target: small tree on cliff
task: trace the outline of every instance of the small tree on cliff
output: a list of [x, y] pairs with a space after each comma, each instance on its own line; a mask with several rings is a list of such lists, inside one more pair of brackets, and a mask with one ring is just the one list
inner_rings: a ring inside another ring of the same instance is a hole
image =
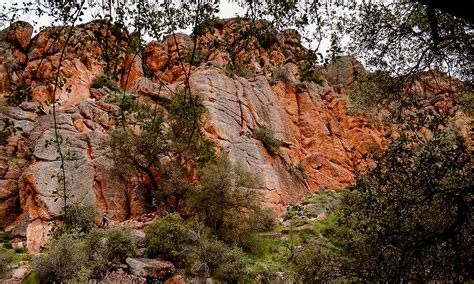
[[232, 164], [225, 152], [217, 158], [215, 163], [209, 163], [200, 171], [200, 181], [189, 195], [189, 203], [191, 209], [199, 218], [203, 222], [221, 239], [228, 243], [238, 245], [246, 249], [253, 249], [253, 239], [255, 232], [273, 226], [272, 222], [273, 218], [269, 212], [261, 208], [254, 190], [252, 189], [259, 187], [259, 178], [242, 168], [241, 166]]
[[115, 171], [121, 175], [138, 175], [142, 186], [147, 184], [151, 185], [153, 196], [170, 211], [178, 211], [182, 206], [182, 202], [186, 193], [190, 188], [191, 174], [186, 166], [193, 165], [201, 165], [214, 159], [214, 150], [211, 143], [205, 138], [200, 128], [201, 124], [200, 118], [204, 111], [204, 108], [199, 97], [183, 90], [172, 98], [167, 115], [158, 106], [152, 107], [144, 103], [129, 100], [128, 123], [134, 127], [119, 127], [112, 132], [106, 144], [109, 149], [110, 156], [115, 162]]

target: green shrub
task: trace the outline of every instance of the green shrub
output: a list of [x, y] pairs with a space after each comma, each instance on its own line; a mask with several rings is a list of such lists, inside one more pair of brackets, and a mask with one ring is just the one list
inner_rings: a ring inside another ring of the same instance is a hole
[[276, 68], [275, 69], [273, 72], [273, 80], [277, 81], [281, 81], [287, 84], [290, 84], [292, 81], [290, 77], [290, 73], [286, 67], [284, 66], [280, 66]]
[[[250, 266], [245, 277], [245, 283], [259, 283], [263, 284], [282, 283], [296, 283], [294, 273], [284, 266], [284, 264], [278, 261], [270, 260], [266, 260], [264, 261], [259, 261], [254, 264]], [[281, 281], [283, 273], [284, 282]]]
[[268, 208], [262, 208], [264, 207], [260, 208], [257, 208], [255, 213], [254, 216], [254, 222], [259, 225], [258, 226], [258, 231], [271, 231], [275, 228], [276, 224], [276, 218], [275, 213], [272, 209]]
[[84, 242], [73, 238], [71, 235], [65, 234], [58, 239], [53, 241], [49, 250], [44, 254], [33, 259], [32, 266], [37, 275], [40, 283], [65, 282], [75, 277], [77, 272], [81, 271], [82, 268], [86, 266], [88, 258], [87, 251]]
[[269, 49], [271, 46], [277, 42], [276, 33], [277, 32], [272, 30], [268, 27], [265, 27], [257, 30], [257, 39], [261, 47], [265, 49]]
[[202, 222], [211, 229], [213, 233], [228, 244], [240, 246], [247, 250], [253, 250], [255, 233], [272, 227], [270, 212], [262, 209], [253, 188], [258, 188], [260, 181], [259, 177], [252, 174], [238, 165], [233, 165], [229, 160], [228, 156], [225, 153], [216, 159], [216, 164], [209, 163], [200, 171], [200, 181], [193, 190], [189, 193], [188, 203], [191, 209]]
[[2, 248], [0, 248], [0, 279], [6, 275], [10, 270], [10, 268], [9, 266], [12, 259], [12, 257], [11, 253], [6, 250]]
[[99, 89], [105, 87], [112, 91], [118, 91], [119, 89], [119, 87], [116, 81], [109, 76], [103, 74], [94, 78], [91, 83], [91, 88]]
[[189, 247], [196, 243], [196, 234], [194, 228], [197, 225], [191, 221], [186, 221], [182, 219], [178, 213], [172, 213], [161, 219], [157, 219], [151, 224], [145, 228], [146, 238], [145, 237], [146, 249], [146, 256], [154, 258], [160, 256], [162, 256], [173, 261], [178, 266], [184, 266], [183, 260], [189, 251]]
[[11, 83], [9, 87], [9, 94], [7, 99], [7, 103], [10, 105], [17, 106], [24, 102], [29, 101], [32, 99], [31, 92], [32, 88], [28, 85], [24, 79], [23, 79], [16, 83]]
[[327, 216], [325, 220], [317, 221], [314, 226], [316, 231], [317, 232], [322, 234], [325, 235], [325, 233], [329, 230], [330, 230], [335, 226], [337, 221], [337, 217], [335, 213], [331, 212], [327, 215]]
[[334, 251], [322, 244], [313, 242], [303, 246], [299, 251], [297, 251], [293, 258], [293, 266], [300, 279], [304, 283], [315, 283], [333, 281], [337, 279], [338, 274], [338, 264], [336, 260]]
[[22, 247], [16, 247], [15, 249], [14, 247], [14, 252], [19, 254], [23, 254], [26, 253], [26, 249]]
[[11, 231], [8, 231], [0, 233], [0, 242], [10, 241], [11, 239]]
[[36, 284], [40, 283], [36, 272], [34, 271], [32, 271], [22, 282], [22, 284]]
[[90, 232], [85, 239], [89, 260], [89, 264], [88, 268], [92, 277], [98, 279], [104, 276], [109, 269], [121, 263], [124, 263], [127, 257], [134, 257], [136, 254], [136, 244], [128, 228], [122, 228], [105, 229], [96, 229]]
[[349, 94], [348, 98], [350, 103], [349, 113], [353, 114], [366, 113], [374, 113], [383, 108], [391, 108], [391, 104], [395, 102], [400, 102], [403, 98], [395, 98], [392, 96], [397, 96], [398, 91], [393, 94], [388, 94], [392, 88], [396, 90], [403, 87], [398, 85], [397, 80], [382, 72], [376, 72], [374, 73], [370, 73], [359, 75], [356, 82], [349, 87]]
[[292, 209], [292, 210], [287, 211], [283, 217], [283, 220], [286, 221], [293, 218], [296, 214], [296, 210]]
[[[390, 146], [364, 174], [357, 177], [350, 195], [346, 194], [340, 206], [336, 212], [337, 218], [333, 227], [323, 232], [340, 251], [343, 256], [341, 263], [347, 273], [366, 282], [421, 282], [464, 282], [474, 279], [472, 267], [473, 243], [472, 202], [474, 183], [472, 172], [472, 148], [454, 128], [434, 129], [429, 139], [407, 132], [423, 124], [410, 122], [401, 126], [400, 136], [393, 140]], [[420, 120], [428, 119], [424, 113]]]
[[309, 223], [305, 220], [296, 220], [291, 224], [295, 227], [299, 227], [304, 225]]
[[[23, 129], [20, 127], [15, 126], [14, 122], [8, 118], [4, 118], [0, 122], [0, 126], [3, 130], [0, 130], [0, 145], [7, 145], [9, 137], [16, 134], [17, 131], [21, 131]], [[0, 238], [1, 240], [1, 236], [0, 234]]]
[[273, 154], [277, 154], [279, 152], [279, 148], [283, 145], [282, 141], [276, 138], [272, 130], [264, 126], [257, 128], [255, 131], [256, 138], [262, 142], [264, 146], [269, 152]]
[[219, 280], [231, 282], [236, 282], [242, 279], [246, 272], [246, 268], [249, 262], [248, 258], [245, 255], [239, 248], [231, 247], [227, 245], [222, 241], [210, 239], [204, 239], [197, 245], [193, 247], [192, 264], [192, 271], [196, 274], [203, 277], [209, 277], [211, 276]]
[[69, 205], [62, 211], [67, 213], [62, 216], [64, 216], [63, 221], [65, 226], [65, 230], [70, 233], [79, 234], [86, 234], [93, 228], [94, 224], [94, 220], [96, 213], [95, 207], [91, 205], [73, 204], [74, 205]]
[[190, 49], [185, 51], [183, 55], [183, 61], [189, 63], [191, 62], [191, 58], [192, 60], [192, 65], [194, 66], [198, 66], [203, 62], [206, 60], [207, 56], [205, 52], [200, 48], [196, 48], [194, 51], [194, 58], [193, 55], [193, 50], [192, 48]]
[[5, 242], [4, 240], [3, 247], [6, 249], [11, 249], [13, 248], [12, 244], [10, 240], [6, 240]]
[[249, 78], [255, 76], [255, 71], [249, 68], [247, 64], [243, 63], [235, 63], [229, 62], [225, 67], [225, 71], [228, 76], [232, 76], [233, 75], [238, 77]]

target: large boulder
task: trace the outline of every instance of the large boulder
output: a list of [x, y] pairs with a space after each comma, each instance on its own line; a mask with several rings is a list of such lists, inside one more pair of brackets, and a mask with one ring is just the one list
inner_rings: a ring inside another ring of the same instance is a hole
[[163, 280], [174, 274], [175, 270], [176, 270], [174, 266], [171, 262], [160, 260], [155, 259], [139, 258], [127, 258], [126, 261], [133, 275], [150, 279]]

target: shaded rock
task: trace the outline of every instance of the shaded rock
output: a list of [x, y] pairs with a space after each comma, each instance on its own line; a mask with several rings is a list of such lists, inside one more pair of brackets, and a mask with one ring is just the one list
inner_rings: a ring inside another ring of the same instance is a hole
[[33, 31], [33, 26], [26, 22], [20, 21], [13, 23], [10, 27], [10, 32], [8, 36], [7, 35], [7, 40], [23, 50], [27, 48], [30, 43], [30, 41]]
[[104, 278], [103, 281], [105, 283], [115, 284], [115, 283], [136, 284], [143, 284], [147, 283], [147, 279], [142, 277], [139, 277], [134, 275], [128, 274], [121, 269], [120, 269], [116, 271], [113, 271]]
[[171, 95], [167, 89], [159, 84], [154, 82], [149, 79], [145, 77], [142, 77], [137, 80], [137, 84], [136, 88], [139, 94], [147, 96], [154, 98], [158, 98], [168, 102], [171, 100]]
[[144, 231], [142, 230], [133, 229], [132, 231], [131, 229], [131, 235], [133, 239], [134, 239], [136, 244], [138, 248], [143, 248], [145, 245], [145, 239], [146, 235]]
[[136, 276], [154, 279], [165, 279], [171, 275], [175, 272], [175, 267], [171, 262], [158, 260], [154, 259], [140, 258], [127, 258], [126, 261], [132, 273]]
[[5, 280], [1, 283], [8, 284], [18, 284], [22, 283], [25, 278], [26, 278], [31, 270], [32, 269], [26, 266], [21, 266], [16, 268], [11, 272], [11, 276], [10, 278]]

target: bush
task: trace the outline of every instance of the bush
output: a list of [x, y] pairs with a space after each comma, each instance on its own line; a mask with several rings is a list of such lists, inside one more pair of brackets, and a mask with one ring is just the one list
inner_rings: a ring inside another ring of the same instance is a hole
[[14, 252], [19, 254], [23, 254], [26, 253], [26, 249], [22, 247], [16, 247], [15, 249], [14, 247]]
[[6, 275], [10, 270], [10, 268], [9, 266], [12, 259], [12, 255], [6, 250], [2, 248], [0, 248], [0, 279]]
[[283, 145], [282, 141], [276, 138], [272, 130], [264, 126], [260, 127], [255, 130], [256, 138], [262, 142], [264, 146], [270, 153], [275, 154], [279, 153], [279, 148]]
[[258, 177], [245, 170], [240, 166], [233, 165], [229, 160], [227, 154], [224, 153], [217, 159], [215, 164], [209, 164], [201, 170], [199, 183], [190, 194], [188, 203], [191, 209], [203, 223], [209, 227], [220, 239], [231, 245], [237, 245], [249, 250], [255, 249], [254, 242], [255, 233], [272, 226], [270, 213], [261, 209], [256, 193], [252, 188], [258, 187], [260, 182]]
[[172, 260], [178, 266], [184, 266], [183, 260], [185, 259], [191, 245], [195, 244], [196, 240], [196, 234], [194, 229], [192, 228], [197, 226], [193, 221], [184, 221], [178, 213], [172, 213], [161, 219], [157, 219], [151, 224], [145, 228], [146, 238], [145, 237], [146, 249], [146, 255], [149, 257], [155, 258], [159, 256], [163, 256], [168, 259]]
[[261, 47], [265, 49], [269, 49], [271, 46], [277, 42], [276, 33], [277, 32], [273, 30], [268, 27], [263, 27], [265, 28], [258, 29], [257, 32], [256, 36], [259, 43]]
[[24, 102], [29, 101], [32, 99], [31, 92], [31, 86], [28, 85], [24, 79], [23, 79], [16, 83], [11, 83], [9, 87], [9, 93], [10, 93], [7, 99], [7, 103], [14, 106], [17, 106]]
[[332, 281], [336, 280], [338, 273], [338, 265], [333, 251], [329, 248], [315, 242], [313, 242], [303, 246], [295, 255], [293, 259], [293, 263], [295, 271], [298, 275], [303, 283], [315, 283]]
[[234, 75], [238, 77], [249, 78], [255, 76], [255, 71], [249, 68], [247, 64], [243, 63], [237, 63], [229, 62], [225, 67], [225, 71], [228, 76], [230, 76]]
[[77, 234], [86, 234], [93, 228], [94, 224], [94, 220], [96, 213], [95, 207], [91, 205], [73, 204], [74, 205], [69, 205], [64, 208], [62, 212], [66, 212], [63, 219], [65, 230], [70, 233]]
[[272, 209], [268, 208], [257, 208], [255, 213], [254, 216], [255, 223], [258, 224], [258, 231], [270, 231], [274, 229], [276, 225], [276, 218], [275, 213]]
[[[429, 139], [400, 130], [401, 136], [393, 140], [388, 150], [377, 159], [377, 163], [362, 175], [357, 176], [357, 182], [352, 188], [352, 194], [345, 196], [339, 209], [333, 226], [321, 231], [325, 236], [340, 249], [342, 266], [349, 275], [368, 282], [464, 282], [474, 279], [474, 273], [472, 269], [473, 242], [472, 203], [474, 182], [472, 172], [472, 150], [463, 137], [451, 128], [433, 130], [432, 135]], [[406, 127], [412, 128], [414, 124], [410, 122]]]
[[9, 231], [4, 232], [0, 233], [0, 242], [3, 242], [11, 240], [11, 232]]
[[277, 81], [281, 81], [287, 84], [291, 84], [292, 82], [290, 73], [286, 66], [279, 66], [273, 70], [273, 80]]
[[6, 240], [5, 242], [4, 240], [3, 247], [6, 249], [11, 249], [13, 248], [12, 244], [10, 240]]
[[105, 87], [112, 91], [118, 91], [119, 89], [119, 87], [116, 81], [107, 75], [105, 74], [103, 74], [98, 76], [93, 79], [90, 87], [92, 88], [99, 89]]
[[183, 57], [183, 61], [189, 63], [191, 62], [191, 58], [192, 60], [192, 65], [195, 66], [199, 66], [203, 61], [204, 63], [208, 55], [200, 48], [196, 48], [194, 52], [194, 58], [193, 55], [193, 50], [191, 47], [191, 49], [184, 51]]
[[206, 278], [211, 276], [219, 280], [231, 282], [236, 282], [241, 279], [242, 279], [246, 272], [246, 268], [249, 262], [249, 261], [245, 255], [240, 249], [226, 245], [224, 242], [218, 240], [208, 239], [204, 239], [199, 244], [194, 247], [193, 251], [192, 260], [193, 264], [192, 269], [195, 274]]
[[86, 247], [83, 241], [74, 239], [71, 235], [65, 234], [58, 239], [53, 241], [49, 250], [45, 254], [33, 259], [32, 266], [37, 275], [39, 280], [41, 283], [64, 282], [74, 278], [81, 269], [86, 266], [88, 258]]
[[295, 215], [296, 217], [296, 210], [292, 208], [291, 210], [287, 211], [283, 217], [283, 220], [286, 221], [293, 218]]
[[90, 265], [87, 267], [90, 269], [90, 273], [93, 278], [102, 278], [109, 269], [121, 263], [124, 263], [127, 257], [134, 257], [136, 254], [136, 245], [134, 240], [130, 233], [130, 230], [126, 228], [113, 228], [105, 230], [103, 229], [98, 229], [91, 231], [89, 235], [85, 239]]
[[[284, 264], [280, 262], [272, 260], [266, 260], [263, 262], [259, 261], [249, 267], [247, 271], [246, 280], [244, 283], [259, 283], [263, 284], [282, 283], [297, 283], [295, 280], [294, 273], [284, 266]], [[283, 282], [281, 281], [283, 277]]]

